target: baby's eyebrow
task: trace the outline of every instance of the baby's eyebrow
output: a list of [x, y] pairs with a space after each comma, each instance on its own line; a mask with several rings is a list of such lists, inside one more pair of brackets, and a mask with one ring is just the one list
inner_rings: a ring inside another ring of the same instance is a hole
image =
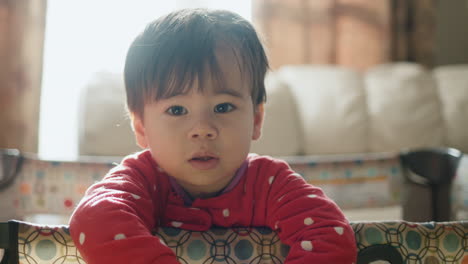
[[238, 91], [231, 89], [221, 89], [216, 91], [216, 94], [225, 94], [236, 97], [241, 98], [245, 97], [243, 95], [243, 94]]

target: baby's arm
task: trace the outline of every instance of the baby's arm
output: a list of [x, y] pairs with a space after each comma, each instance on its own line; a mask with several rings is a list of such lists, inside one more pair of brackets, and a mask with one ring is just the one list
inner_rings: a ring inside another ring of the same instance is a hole
[[323, 194], [322, 190], [306, 183], [302, 177], [292, 171], [285, 165], [285, 169], [278, 171], [271, 186], [267, 208], [268, 225], [277, 230], [281, 241], [290, 246], [290, 251], [286, 260], [287, 264], [324, 263], [350, 264], [355, 262], [357, 253], [353, 230], [336, 204]]
[[165, 263], [172, 264], [179, 263], [171, 249], [164, 245], [159, 238], [152, 235], [151, 230], [156, 228], [155, 220], [160, 212], [153, 206], [151, 187], [142, 174], [125, 170], [121, 171], [113, 171], [102, 181], [94, 185], [89, 189], [71, 217], [70, 224], [71, 235], [78, 249], [88, 264], [118, 263]]

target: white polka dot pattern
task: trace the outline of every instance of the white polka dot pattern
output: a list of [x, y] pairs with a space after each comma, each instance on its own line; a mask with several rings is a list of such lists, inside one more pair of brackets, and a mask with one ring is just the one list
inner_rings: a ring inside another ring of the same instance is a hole
[[311, 194], [307, 196], [310, 198], [315, 198], [318, 196], [314, 194]]
[[84, 244], [86, 236], [85, 235], [82, 231], [79, 236], [79, 242], [82, 246]]
[[307, 227], [308, 226], [314, 223], [313, 219], [309, 217], [304, 219], [304, 223]]
[[302, 241], [301, 244], [302, 249], [306, 251], [312, 251], [313, 246], [312, 245], [311, 241]]
[[181, 227], [183, 223], [181, 222], [176, 221], [172, 221], [172, 223], [171, 223], [173, 227], [177, 227], [175, 228]]
[[273, 176], [269, 177], [269, 181], [268, 179], [270, 185], [273, 183], [275, 176]]
[[225, 217], [229, 217], [230, 215], [230, 213], [229, 208], [228, 210], [227, 208], [223, 210], [223, 216]]
[[344, 228], [342, 227], [336, 227], [334, 228], [336, 232], [337, 233], [340, 235], [343, 235], [344, 231]]
[[114, 240], [119, 240], [127, 238], [126, 237], [124, 234], [120, 233], [114, 236]]

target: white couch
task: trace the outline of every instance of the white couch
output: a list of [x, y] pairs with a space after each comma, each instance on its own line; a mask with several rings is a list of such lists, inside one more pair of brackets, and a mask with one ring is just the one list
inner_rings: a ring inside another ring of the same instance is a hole
[[[394, 63], [376, 66], [364, 73], [341, 67], [308, 65], [285, 66], [277, 71], [269, 73], [266, 79], [267, 97], [266, 116], [261, 139], [253, 143], [252, 152], [287, 158], [308, 181], [320, 184], [337, 203], [346, 207], [350, 220], [364, 220], [401, 219], [400, 206], [394, 206], [399, 198], [392, 177], [401, 178], [402, 174], [397, 155], [400, 150], [428, 147], [454, 147], [468, 154], [468, 65], [451, 65], [429, 70], [413, 63]], [[101, 73], [92, 80], [82, 96], [79, 148], [80, 155], [95, 156], [122, 156], [138, 150], [123, 108], [124, 102], [124, 91], [122, 77], [116, 74]], [[465, 159], [464, 174], [457, 178], [456, 193], [457, 199], [468, 208], [468, 167]], [[357, 192], [369, 198], [351, 201], [349, 196]], [[365, 167], [354, 166], [352, 161], [365, 161]], [[361, 207], [373, 206], [372, 211], [354, 210]], [[350, 184], [342, 185], [343, 179], [347, 180], [351, 174]]]
[[[252, 151], [257, 153], [278, 156], [313, 155], [402, 151], [401, 149], [440, 146], [457, 148], [463, 152], [468, 152], [468, 65], [456, 65], [439, 67], [433, 70], [428, 70], [416, 64], [406, 63], [394, 63], [377, 66], [364, 73], [357, 72], [350, 69], [333, 66], [315, 66], [309, 65], [287, 66], [268, 74], [266, 81], [267, 94], [266, 115], [262, 138], [253, 143]], [[120, 75], [100, 73], [88, 86], [82, 98], [79, 148], [80, 155], [121, 156], [137, 150], [123, 107], [124, 103], [123, 82]]]
[[269, 101], [266, 107], [267, 114], [262, 139], [253, 145], [255, 151], [276, 155], [312, 155], [400, 151], [407, 148], [442, 146], [457, 148], [464, 152], [468, 152], [468, 66], [446, 66], [429, 71], [416, 64], [401, 63], [376, 66], [363, 74], [345, 68], [316, 66], [285, 66], [267, 78], [267, 82]]

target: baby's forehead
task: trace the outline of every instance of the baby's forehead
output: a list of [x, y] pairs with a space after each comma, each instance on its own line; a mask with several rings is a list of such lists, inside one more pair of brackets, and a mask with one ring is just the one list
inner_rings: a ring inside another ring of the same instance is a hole
[[186, 94], [191, 92], [214, 93], [220, 94], [241, 95], [250, 94], [252, 90], [252, 77], [249, 70], [245, 70], [244, 63], [235, 53], [232, 49], [222, 48], [218, 48], [213, 53], [214, 56], [210, 59], [203, 60], [203, 64], [194, 65], [187, 62], [187, 64], [180, 64], [174, 67], [169, 77], [164, 83], [160, 83], [156, 89], [157, 97], [162, 98], [172, 97], [181, 94]]
[[221, 76], [213, 76], [209, 73], [207, 73], [201, 78], [197, 76], [191, 80], [180, 80], [176, 83], [182, 84], [182, 86], [175, 86], [163, 88], [159, 91], [167, 95], [161, 97], [167, 98], [182, 95], [187, 95], [197, 93], [204, 95], [224, 95], [241, 98], [250, 96], [251, 92], [251, 87], [250, 83], [240, 76], [235, 76], [231, 75], [227, 76], [225, 75]]

